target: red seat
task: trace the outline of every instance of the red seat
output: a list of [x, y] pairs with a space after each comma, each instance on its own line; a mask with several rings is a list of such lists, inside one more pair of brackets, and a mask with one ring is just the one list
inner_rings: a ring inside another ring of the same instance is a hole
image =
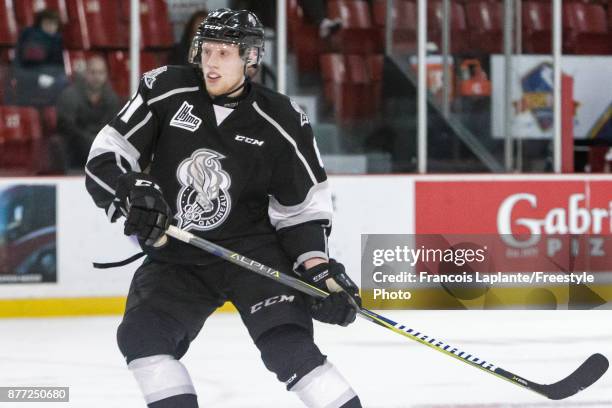
[[54, 10], [58, 12], [63, 23], [68, 23], [68, 15], [65, 0], [19, 0], [15, 2], [15, 15], [18, 26], [22, 28], [33, 25], [35, 20], [35, 14], [40, 11], [45, 9]]
[[13, 0], [0, 0], [0, 46], [10, 46], [16, 43], [17, 39], [17, 26], [14, 11], [13, 4]]
[[[450, 2], [450, 19], [451, 23], [450, 36], [450, 52], [465, 54], [471, 51], [469, 40], [469, 33], [466, 20], [465, 12], [463, 6], [455, 1]], [[442, 0], [430, 0], [428, 3], [428, 40], [436, 43], [441, 53], [442, 43], [443, 19], [443, 4]]]
[[501, 53], [503, 48], [503, 5], [498, 1], [473, 0], [465, 3], [468, 27], [470, 34], [470, 47], [476, 52], [491, 54], [492, 53]]
[[0, 105], [4, 104], [5, 96], [5, 91], [7, 84], [8, 74], [9, 70], [8, 66], [4, 65], [5, 64], [0, 63]]
[[383, 78], [384, 56], [385, 55], [379, 54], [367, 56], [367, 69], [371, 85], [370, 87], [371, 97], [370, 99], [371, 103], [371, 111], [375, 113], [380, 110], [382, 99], [382, 82]]
[[332, 35], [332, 47], [346, 54], [368, 54], [376, 51], [382, 49], [382, 43], [376, 38], [377, 34], [377, 30], [373, 27], [369, 7], [366, 1], [360, 0], [332, 0], [327, 3], [328, 18], [333, 19], [340, 19], [342, 23], [342, 27], [336, 34]]
[[65, 44], [67, 48], [85, 50], [96, 48], [127, 48], [129, 43], [129, 16], [122, 15], [121, 4], [122, 0], [66, 0], [69, 22], [64, 28]]
[[2, 48], [4, 49], [0, 49], [0, 64], [10, 64], [13, 62], [15, 55], [15, 49], [13, 48]]
[[304, 17], [303, 11], [296, 0], [287, 0], [288, 36], [288, 43], [294, 52], [296, 57], [297, 68], [300, 73], [315, 73], [319, 72], [319, 55], [325, 47], [325, 44], [320, 40], [318, 27]]
[[564, 46], [564, 52], [568, 53], [585, 54], [612, 54], [612, 38], [608, 30], [606, 14], [604, 8], [598, 4], [588, 4], [568, 1], [563, 4], [563, 25], [568, 28], [569, 32], [565, 39]]
[[551, 53], [552, 41], [551, 31], [552, 27], [551, 12], [551, 5], [538, 1], [526, 1], [522, 5], [523, 50], [528, 53], [538, 53], [547, 54]]
[[369, 117], [372, 111], [371, 106], [371, 96], [370, 77], [367, 70], [365, 57], [361, 55], [321, 54], [321, 66], [324, 83], [324, 90], [326, 101], [333, 105], [337, 122], [347, 123], [359, 118]]
[[[129, 53], [122, 51], [114, 51], [108, 53], [107, 60], [112, 87], [119, 96], [124, 99], [130, 96], [130, 81], [129, 58]], [[149, 71], [161, 65], [159, 55], [151, 52], [140, 52], [140, 69], [142, 73]]]
[[42, 154], [42, 134], [39, 115], [38, 111], [34, 108], [24, 107], [0, 106], [0, 161], [3, 169], [21, 169], [33, 174], [40, 169]]
[[[392, 15], [393, 37], [393, 51], [408, 52], [416, 50], [417, 27], [417, 7], [414, 0], [395, 0], [393, 3]], [[386, 26], [386, 0], [375, 0], [373, 4], [373, 15], [374, 23], [379, 29], [379, 42], [384, 45], [385, 37], [384, 27]]]
[[45, 135], [52, 135], [56, 133], [57, 129], [57, 111], [56, 107], [52, 106], [48, 106], [41, 109], [42, 127]]
[[[167, 48], [172, 47], [174, 43], [173, 30], [169, 18], [168, 8], [165, 0], [140, 0], [140, 15], [142, 48]], [[129, 17], [130, 13], [130, 1], [121, 1], [122, 10], [122, 14]]]

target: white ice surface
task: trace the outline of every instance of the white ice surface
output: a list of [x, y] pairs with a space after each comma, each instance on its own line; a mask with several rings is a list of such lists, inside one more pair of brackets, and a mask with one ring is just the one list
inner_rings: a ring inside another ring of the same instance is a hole
[[[367, 408], [414, 407], [423, 408], [612, 407], [612, 373], [608, 373], [598, 382], [581, 393], [564, 401], [551, 401], [363, 320], [347, 328], [317, 324], [315, 337], [320, 348], [349, 380]], [[110, 408], [145, 407], [139, 391], [116, 346], [115, 333], [120, 317], [94, 318], [12, 319], [0, 320], [0, 386], [70, 386], [71, 403], [0, 403], [0, 407], [21, 408], [41, 407]], [[569, 374], [592, 353], [599, 352], [612, 358], [612, 311], [447, 311], [411, 312], [384, 311], [384, 315], [461, 348], [530, 380], [542, 383], [554, 382]], [[289, 408], [301, 406], [296, 397], [287, 391], [261, 363], [258, 354], [238, 316], [233, 314], [216, 314], [211, 317], [183, 360], [191, 374], [198, 393], [201, 407], [230, 408]]]

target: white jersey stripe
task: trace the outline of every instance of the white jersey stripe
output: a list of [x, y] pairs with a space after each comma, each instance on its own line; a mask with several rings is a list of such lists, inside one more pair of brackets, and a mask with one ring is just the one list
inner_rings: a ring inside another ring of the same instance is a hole
[[291, 206], [284, 206], [272, 195], [269, 199], [268, 214], [272, 225], [278, 230], [300, 224], [315, 220], [328, 220], [328, 227], [331, 223], [333, 210], [332, 203], [332, 196], [327, 181], [314, 185], [309, 191], [303, 202], [297, 205]]
[[93, 143], [88, 157], [88, 161], [92, 160], [93, 158], [106, 153], [113, 152], [120, 155], [123, 158], [129, 163], [132, 171], [140, 172], [141, 170], [138, 161], [140, 154], [138, 150], [130, 143], [115, 129], [107, 124], [97, 135]]
[[113, 195], [115, 195], [115, 190], [113, 189], [96, 176], [86, 167], [85, 168], [85, 173], [102, 188]]
[[190, 92], [198, 91], [200, 88], [197, 86], [193, 87], [190, 87], [178, 88], [167, 92], [163, 94], [148, 100], [147, 104], [150, 106], [152, 104], [156, 102], [164, 99], [171, 96], [179, 93]]
[[311, 168], [306, 160], [299, 150], [295, 141], [276, 121], [260, 109], [260, 108], [255, 101], [252, 105], [257, 112], [259, 114], [276, 128], [279, 132], [293, 147], [298, 157], [301, 161], [305, 167], [314, 186], [318, 183]]
[[136, 111], [144, 102], [142, 97], [139, 93], [136, 98], [132, 101], [130, 102], [128, 108], [124, 111], [126, 112], [122, 114], [120, 118], [124, 123], [127, 123]]
[[114, 215], [116, 211], [116, 207], [114, 203], [111, 203], [107, 211], [107, 217], [109, 221], [112, 221]]
[[118, 152], [115, 152], [116, 163], [118, 167], [124, 174], [127, 173], [126, 169], [122, 166], [121, 161], [121, 157]]
[[152, 116], [152, 112], [149, 112], [145, 118], [133, 128], [125, 135], [125, 139], [129, 139], [132, 135], [142, 127], [150, 120]]

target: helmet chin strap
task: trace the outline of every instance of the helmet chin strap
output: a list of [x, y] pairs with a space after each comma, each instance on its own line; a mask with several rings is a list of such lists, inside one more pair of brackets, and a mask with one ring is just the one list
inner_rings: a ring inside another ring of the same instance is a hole
[[245, 76], [244, 80], [240, 85], [233, 89], [225, 93], [212, 97], [213, 101], [217, 99], [229, 97], [229, 96], [239, 90], [243, 89], [246, 85], [248, 78]]

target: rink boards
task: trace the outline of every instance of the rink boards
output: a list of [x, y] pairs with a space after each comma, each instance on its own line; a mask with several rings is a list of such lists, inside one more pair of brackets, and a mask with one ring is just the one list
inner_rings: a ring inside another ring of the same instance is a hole
[[[455, 233], [494, 234], [501, 232], [513, 234], [548, 234], [564, 232], [568, 235], [600, 234], [611, 235], [612, 176], [547, 176], [498, 176], [494, 175], [456, 176], [401, 176], [330, 176], [334, 197], [334, 225], [330, 242], [330, 253], [343, 262], [354, 279], [360, 282], [361, 234]], [[135, 264], [113, 269], [97, 270], [92, 267], [92, 262], [110, 262], [124, 259], [139, 251], [135, 240], [123, 236], [121, 224], [110, 224], [102, 210], [96, 208], [84, 188], [84, 179], [80, 177], [49, 178], [4, 178], [0, 180], [0, 195], [14, 185], [54, 186], [56, 194], [55, 241], [56, 251], [54, 280], [43, 282], [11, 282], [5, 270], [0, 279], [0, 316], [22, 316], [108, 314], [121, 313]], [[523, 220], [532, 220], [531, 226], [541, 225], [540, 229], [526, 229]], [[10, 216], [24, 217], [12, 207]], [[598, 266], [600, 271], [606, 271], [606, 263]], [[602, 294], [608, 297], [609, 289], [604, 287]], [[422, 296], [423, 302], [431, 296]]]

